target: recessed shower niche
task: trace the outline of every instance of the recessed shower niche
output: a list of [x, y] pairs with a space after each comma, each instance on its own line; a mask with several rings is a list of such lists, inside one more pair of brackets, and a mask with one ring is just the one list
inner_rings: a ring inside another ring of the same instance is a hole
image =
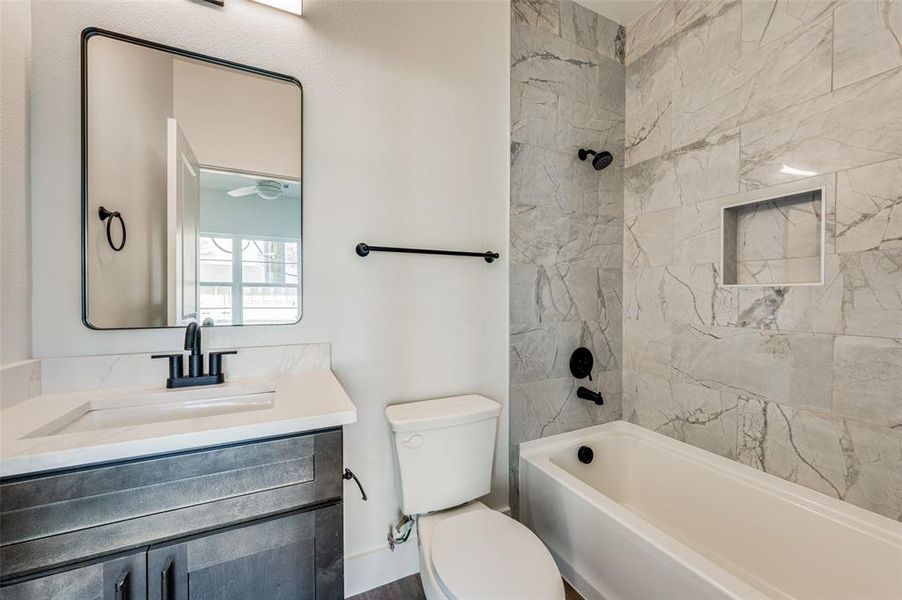
[[825, 239], [825, 215], [827, 187], [809, 183], [807, 190], [795, 185], [784, 193], [775, 193], [774, 189], [758, 190], [742, 195], [743, 201], [722, 208], [722, 282], [724, 286], [763, 286], [820, 285], [824, 283]]

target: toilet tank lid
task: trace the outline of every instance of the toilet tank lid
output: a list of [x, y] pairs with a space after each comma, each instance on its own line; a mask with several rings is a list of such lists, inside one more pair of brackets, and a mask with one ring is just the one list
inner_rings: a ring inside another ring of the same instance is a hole
[[494, 418], [500, 414], [501, 406], [496, 402], [480, 395], [466, 395], [405, 403], [388, 406], [385, 412], [394, 432], [420, 431], [464, 424]]

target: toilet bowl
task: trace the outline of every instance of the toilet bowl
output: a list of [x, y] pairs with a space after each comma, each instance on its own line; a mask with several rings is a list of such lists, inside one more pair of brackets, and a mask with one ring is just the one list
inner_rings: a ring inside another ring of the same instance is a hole
[[420, 576], [427, 600], [483, 600], [498, 599], [521, 600], [564, 600], [565, 594], [561, 576], [550, 553], [544, 545], [528, 528], [511, 518], [491, 509], [479, 502], [473, 502], [461, 507], [419, 517], [417, 523], [419, 550]]
[[490, 492], [495, 439], [500, 404], [479, 395], [468, 395], [392, 405], [385, 410], [391, 425], [398, 470], [402, 513], [417, 517], [421, 579], [428, 600], [564, 600], [564, 589], [561, 576], [549, 551], [534, 533], [515, 520], [489, 508], [476, 500]]

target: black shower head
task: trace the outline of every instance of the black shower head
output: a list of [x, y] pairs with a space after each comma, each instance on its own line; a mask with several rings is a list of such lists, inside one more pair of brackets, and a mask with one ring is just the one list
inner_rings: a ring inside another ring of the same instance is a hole
[[578, 152], [578, 156], [581, 161], [585, 161], [589, 155], [594, 155], [592, 161], [592, 166], [597, 170], [601, 170], [609, 166], [613, 161], [613, 155], [607, 151], [602, 151], [598, 152], [588, 149], [580, 149]]

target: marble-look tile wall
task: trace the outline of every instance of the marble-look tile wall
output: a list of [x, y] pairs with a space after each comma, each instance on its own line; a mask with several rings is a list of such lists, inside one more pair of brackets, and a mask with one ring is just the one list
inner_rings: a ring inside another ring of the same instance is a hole
[[[902, 519], [902, 72], [902, 0], [662, 0], [627, 28], [625, 128], [623, 416], [647, 427], [893, 518]], [[721, 287], [719, 211], [741, 193], [805, 178], [808, 170], [835, 184], [826, 212], [825, 283], [819, 286]]]
[[[511, 279], [510, 294], [511, 334], [510, 345], [511, 379], [510, 417], [511, 503], [516, 511], [518, 443], [621, 418], [622, 266], [624, 121], [624, 28], [569, 0], [513, 0], [511, 32]], [[596, 359], [592, 382], [576, 382], [569, 373], [569, 355], [579, 346], [591, 348]], [[577, 158], [579, 148], [606, 149], [614, 154], [614, 164], [599, 172]], [[580, 383], [598, 389], [606, 399], [601, 408], [575, 396]]]

